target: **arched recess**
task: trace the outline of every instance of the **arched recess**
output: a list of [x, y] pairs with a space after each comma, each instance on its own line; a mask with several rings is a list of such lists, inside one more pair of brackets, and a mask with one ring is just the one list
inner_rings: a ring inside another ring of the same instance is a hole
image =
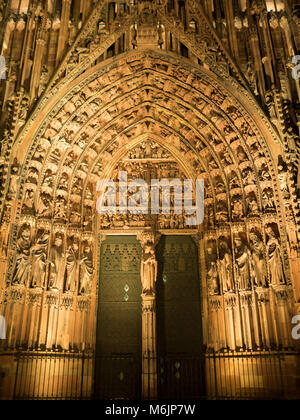
[[[151, 51], [137, 52], [133, 51], [94, 66], [54, 95], [43, 98], [43, 106], [34, 111], [15, 142], [11, 160], [11, 181], [6, 187], [7, 199], [4, 210], [4, 220], [10, 220], [2, 233], [1, 292], [5, 297], [2, 312], [11, 320], [8, 341], [9, 347], [23, 346], [31, 348], [94, 348], [95, 312], [99, 263], [99, 238], [108, 232], [95, 216], [96, 186], [98, 178], [109, 177], [126, 156], [133, 161], [138, 160], [127, 155], [146, 142], [153, 142], [173, 159], [184, 175], [192, 179], [205, 178], [205, 223], [193, 232], [184, 226], [156, 225], [159, 230], [175, 230], [196, 235], [199, 245], [205, 343], [215, 349], [291, 346], [289, 323], [297, 293], [290, 253], [297, 243], [291, 207], [287, 207], [278, 177], [277, 160], [280, 153], [280, 141], [270, 124], [247, 90], [236, 91], [229, 81], [168, 53]], [[91, 284], [81, 288], [77, 271], [73, 289], [65, 290], [65, 279], [76, 261], [88, 261], [86, 282]], [[41, 271], [39, 280], [34, 279], [27, 263], [33, 259]], [[144, 225], [130, 226], [134, 232], [148, 227]], [[154, 163], [152, 157], [144, 156], [140, 160]], [[35, 319], [37, 328], [29, 327]], [[256, 275], [261, 269], [263, 276]]]

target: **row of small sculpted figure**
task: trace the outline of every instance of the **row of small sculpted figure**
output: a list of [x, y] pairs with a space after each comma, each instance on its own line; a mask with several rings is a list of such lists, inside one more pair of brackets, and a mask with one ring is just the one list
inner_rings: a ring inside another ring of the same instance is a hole
[[[268, 237], [266, 248], [262, 240], [256, 232], [251, 232], [250, 237], [250, 245], [244, 243], [240, 236], [234, 237], [234, 246], [235, 262], [233, 265], [233, 257], [228, 242], [224, 239], [220, 241], [219, 252], [219, 258], [217, 259], [212, 246], [208, 245], [207, 249], [208, 267], [207, 278], [209, 295], [219, 295], [221, 290], [224, 292], [233, 292], [237, 289], [242, 290], [251, 290], [253, 286], [260, 287], [268, 287], [269, 283], [276, 286], [286, 284], [286, 278], [281, 254], [280, 243], [272, 227], [267, 227], [266, 230]], [[268, 261], [269, 275], [268, 274], [267, 263]]]
[[[30, 229], [25, 227], [21, 233], [17, 243], [17, 256], [12, 278], [12, 284], [16, 284], [25, 285], [34, 288], [38, 287], [56, 290], [64, 290], [65, 292], [78, 290], [78, 295], [84, 295], [89, 293], [91, 288], [94, 270], [92, 250], [89, 244], [85, 244], [83, 251], [80, 256], [78, 241], [74, 239], [71, 245], [67, 248], [67, 252], [64, 252], [64, 243], [62, 235], [56, 235], [52, 245], [49, 232], [44, 231], [33, 241], [31, 237]], [[48, 249], [51, 244], [49, 252]]]

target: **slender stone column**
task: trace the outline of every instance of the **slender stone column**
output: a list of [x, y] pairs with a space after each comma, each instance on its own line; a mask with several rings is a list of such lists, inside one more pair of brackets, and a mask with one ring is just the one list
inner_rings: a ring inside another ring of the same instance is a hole
[[157, 366], [156, 335], [156, 299], [155, 294], [151, 295], [142, 294], [142, 299], [142, 399], [153, 399], [157, 398]]
[[143, 291], [142, 294], [142, 399], [157, 399], [157, 351], [156, 328], [156, 300], [155, 285], [157, 278], [157, 261], [155, 255], [155, 247], [160, 237], [152, 232], [144, 232], [136, 236], [142, 245], [143, 253], [141, 263], [141, 278]]
[[61, 60], [65, 51], [67, 41], [68, 33], [68, 28], [70, 16], [71, 4], [71, 0], [63, 0], [62, 6], [61, 21], [60, 26], [58, 43], [57, 50], [57, 54], [56, 63], [58, 64]]

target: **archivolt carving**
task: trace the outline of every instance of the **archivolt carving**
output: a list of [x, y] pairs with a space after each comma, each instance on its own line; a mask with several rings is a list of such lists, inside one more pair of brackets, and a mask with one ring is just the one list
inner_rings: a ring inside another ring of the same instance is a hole
[[[99, 65], [80, 78], [68, 91], [49, 106], [46, 119], [34, 123], [40, 127], [35, 132], [29, 131], [24, 143], [26, 150], [16, 149], [17, 164], [15, 172], [19, 179], [10, 189], [7, 204], [14, 205], [16, 211], [11, 220], [19, 229], [12, 231], [7, 282], [32, 288], [44, 287], [56, 302], [57, 293], [75, 295], [74, 306], [79, 310], [89, 311], [89, 297], [95, 287], [97, 267], [95, 263], [97, 248], [91, 245], [99, 231], [114, 228], [145, 228], [153, 222], [140, 214], [97, 217], [95, 206], [97, 197], [96, 184], [100, 178], [116, 178], [120, 169], [127, 170], [130, 177], [147, 179], [155, 174], [159, 178], [203, 178], [205, 182], [205, 220], [204, 225], [205, 239], [214, 238], [215, 242], [206, 247], [207, 255], [206, 279], [213, 306], [217, 312], [221, 306], [221, 296], [239, 291], [246, 294], [256, 287], [279, 286], [292, 283], [285, 254], [288, 250], [281, 220], [285, 215], [281, 193], [283, 186], [276, 179], [276, 169], [268, 143], [261, 134], [261, 128], [225, 85], [209, 73], [186, 66], [163, 54], [149, 52], [130, 54], [106, 65]], [[160, 216], [154, 221], [160, 231], [186, 229], [182, 219], [172, 213], [168, 216]], [[31, 279], [29, 263], [33, 259], [42, 274], [39, 281]], [[46, 234], [51, 236], [50, 247], [43, 247]], [[277, 230], [267, 231], [265, 226], [276, 223]], [[268, 262], [272, 263], [269, 271], [264, 272]], [[234, 305], [236, 298], [225, 297]], [[254, 227], [257, 234], [249, 236]], [[256, 275], [263, 267], [262, 276]]]

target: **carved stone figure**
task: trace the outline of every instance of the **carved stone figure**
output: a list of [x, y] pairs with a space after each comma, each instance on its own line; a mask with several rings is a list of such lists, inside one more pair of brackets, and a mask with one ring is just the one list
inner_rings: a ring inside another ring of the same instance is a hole
[[283, 194], [283, 196], [285, 199], [289, 199], [290, 197], [288, 183], [288, 176], [287, 172], [284, 168], [283, 165], [279, 165], [278, 168], [278, 176], [280, 183], [280, 187]]
[[68, 248], [67, 252], [66, 265], [66, 274], [65, 291], [75, 291], [75, 290], [77, 283], [78, 277], [79, 257], [78, 253], [79, 247], [78, 242], [74, 239], [72, 245]]
[[250, 260], [251, 256], [249, 249], [244, 243], [243, 245], [242, 239], [237, 235], [234, 240], [235, 245], [236, 265], [236, 278], [239, 289], [243, 290], [247, 290], [251, 288], [251, 264]]
[[233, 291], [234, 289], [233, 271], [232, 256], [231, 252], [228, 245], [227, 241], [223, 240], [221, 241], [220, 242], [220, 259], [218, 262], [218, 267], [220, 282], [222, 285], [223, 292]]
[[12, 199], [16, 194], [19, 180], [18, 172], [19, 174], [19, 164], [16, 158], [11, 168], [10, 181], [8, 192], [8, 199]]
[[233, 219], [239, 219], [243, 216], [243, 212], [242, 197], [238, 196], [240, 197], [235, 197], [232, 202], [232, 215]]
[[66, 208], [65, 210], [66, 202], [64, 198], [65, 197], [58, 197], [55, 204], [55, 214], [54, 212], [55, 219], [59, 219], [63, 220], [66, 219]]
[[94, 272], [92, 253], [90, 246], [86, 246], [84, 250], [84, 253], [82, 258], [80, 262], [80, 267], [79, 288], [79, 295], [85, 295], [90, 293], [90, 291], [92, 284], [92, 280]]
[[51, 246], [50, 251], [50, 256], [49, 279], [49, 289], [60, 289], [62, 285], [64, 269], [64, 264], [63, 243], [63, 239], [61, 235], [57, 235], [54, 241], [54, 245]]
[[247, 206], [249, 214], [257, 214], [259, 210], [258, 207], [257, 201], [255, 196], [253, 195], [249, 195], [246, 200], [247, 204]]
[[267, 252], [268, 262], [270, 273], [270, 281], [272, 285], [279, 285], [285, 283], [285, 278], [282, 259], [280, 251], [280, 243], [274, 231], [271, 226], [266, 227], [266, 232], [268, 236], [267, 247]]
[[254, 282], [257, 286], [262, 287], [267, 287], [267, 270], [264, 252], [264, 245], [262, 240], [258, 236], [255, 232], [250, 232], [250, 238], [252, 257], [252, 263]]
[[208, 248], [207, 249], [208, 267], [207, 276], [207, 283], [208, 291], [209, 295], [218, 295], [219, 293], [219, 277], [217, 264], [215, 256], [211, 247], [210, 247]]
[[45, 285], [46, 268], [47, 260], [47, 253], [49, 241], [49, 232], [44, 232], [40, 238], [38, 238], [36, 243], [33, 247], [31, 253], [32, 257], [31, 272], [31, 287], [39, 287], [43, 288]]
[[136, 25], [134, 25], [131, 30], [131, 41], [133, 49], [137, 48], [137, 32]]
[[267, 189], [263, 191], [262, 196], [264, 208], [268, 210], [272, 210], [275, 209], [275, 204], [272, 190], [268, 189]]
[[26, 190], [24, 201], [24, 212], [28, 214], [30, 214], [34, 212], [34, 191], [31, 189], [27, 189], [29, 190]]
[[43, 193], [42, 193], [37, 207], [37, 211], [40, 216], [46, 218], [51, 217], [52, 213], [52, 209], [53, 209], [50, 195]]
[[30, 230], [29, 228], [25, 228], [21, 234], [19, 239], [17, 243], [17, 255], [16, 264], [14, 272], [12, 279], [12, 284], [19, 284], [28, 285], [30, 280], [31, 268], [30, 251], [31, 247]]
[[144, 249], [141, 264], [141, 279], [142, 283], [143, 293], [149, 295], [153, 294], [155, 291], [155, 285], [157, 278], [157, 267], [158, 267], [155, 255], [154, 243], [149, 242], [144, 245]]

